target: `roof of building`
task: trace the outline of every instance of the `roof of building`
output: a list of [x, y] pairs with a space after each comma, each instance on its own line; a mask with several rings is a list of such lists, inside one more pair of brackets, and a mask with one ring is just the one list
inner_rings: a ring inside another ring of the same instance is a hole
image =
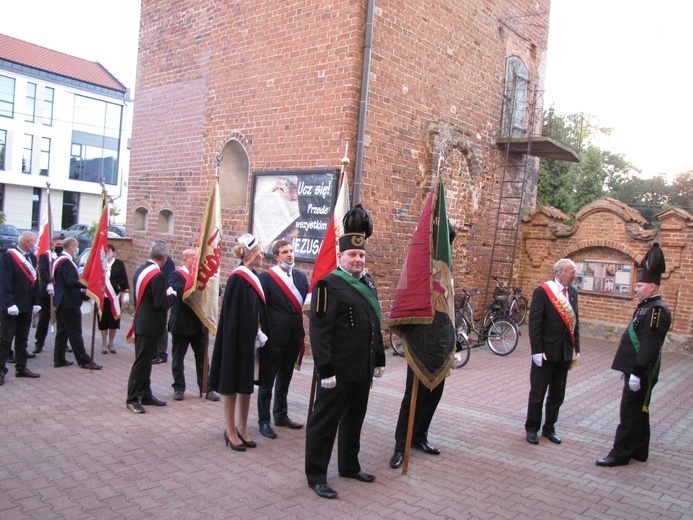
[[125, 93], [127, 88], [121, 83], [99, 63], [86, 60], [23, 41], [0, 33], [0, 59], [5, 60], [36, 69]]

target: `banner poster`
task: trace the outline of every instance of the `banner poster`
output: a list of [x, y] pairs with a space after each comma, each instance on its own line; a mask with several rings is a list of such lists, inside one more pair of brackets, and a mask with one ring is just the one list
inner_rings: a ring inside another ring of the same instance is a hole
[[314, 262], [316, 258], [330, 221], [336, 198], [338, 170], [320, 170], [269, 172], [254, 172], [253, 177], [251, 220], [251, 232], [261, 243], [266, 255], [270, 257], [273, 244], [280, 239], [288, 240], [292, 244], [296, 260]]

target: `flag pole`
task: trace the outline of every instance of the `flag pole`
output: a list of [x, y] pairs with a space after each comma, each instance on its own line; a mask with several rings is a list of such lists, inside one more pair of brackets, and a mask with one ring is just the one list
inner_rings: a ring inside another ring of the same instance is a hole
[[[92, 327], [90, 357], [90, 371], [92, 371], [93, 367], [95, 347], [95, 337], [98, 319], [97, 320], [98, 312], [98, 306], [95, 301], [93, 304], [93, 312]], [[103, 208], [106, 203], [106, 193], [105, 182], [103, 178], [101, 178], [100, 183], [102, 190], [102, 204], [101, 208], [103, 213]], [[98, 230], [97, 230], [94, 237], [98, 234]], [[89, 253], [94, 254], [95, 250]]]
[[[208, 353], [209, 343], [209, 328], [206, 326], [205, 339], [205, 345], [203, 355], [203, 364], [202, 387], [199, 392], [200, 398], [206, 397], [208, 393], [207, 384], [209, 368], [209, 357]], [[217, 154], [215, 158], [216, 163], [215, 170], [215, 182], [219, 182], [219, 175], [220, 165], [223, 159], [223, 154]], [[201, 236], [201, 238], [204, 231], [203, 229]]]
[[[318, 375], [314, 364], [308, 408], [306, 424], [309, 422], [312, 413], [314, 400], [318, 382]], [[349, 165], [350, 161], [348, 157], [348, 140], [345, 144], [345, 151], [341, 161], [340, 175], [336, 186], [341, 186], [342, 179], [345, 174], [346, 165]], [[334, 233], [334, 229], [328, 229], [328, 232]]]
[[416, 405], [418, 397], [419, 378], [415, 373], [412, 389], [407, 430], [405, 449], [402, 470], [403, 475], [407, 475], [410, 454], [411, 450], [411, 440], [413, 433], [413, 428], [415, 417]]
[[[52, 243], [53, 239], [52, 211], [50, 201], [50, 182], [46, 181], [47, 192], [46, 190], [47, 198], [47, 224], [49, 228], [50, 237], [49, 238], [48, 265], [49, 279], [49, 283], [54, 283], [53, 274], [53, 264], [52, 251], [50, 247]], [[49, 304], [50, 324], [51, 332], [55, 334], [56, 315], [53, 303], [54, 295], [49, 293]]]

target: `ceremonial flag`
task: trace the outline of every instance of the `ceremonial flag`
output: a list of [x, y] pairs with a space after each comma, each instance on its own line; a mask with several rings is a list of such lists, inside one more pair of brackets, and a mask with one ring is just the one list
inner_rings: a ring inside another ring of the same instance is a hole
[[[350, 208], [348, 186], [346, 173], [343, 171], [341, 177], [340, 185], [334, 210], [328, 225], [326, 233], [315, 261], [309, 291], [312, 292], [313, 287], [316, 282], [337, 268], [338, 237], [344, 234], [343, 221], [345, 215]], [[310, 306], [310, 299], [305, 303]]]
[[[91, 251], [83, 272], [80, 279], [81, 283], [86, 286], [86, 293], [94, 302], [97, 308], [99, 317], [102, 316], [107, 288], [106, 271], [107, 273], [107, 258], [106, 260], [108, 241], [108, 213], [109, 209], [108, 204], [104, 204], [101, 217], [95, 233], [91, 247]], [[117, 300], [115, 293], [113, 292], [108, 295], [112, 303]], [[120, 314], [118, 306], [118, 315]]]
[[[50, 201], [50, 190], [47, 188], [47, 203], [45, 212], [42, 217], [39, 235], [37, 256], [48, 252], [49, 258], [49, 263], [52, 259], [50, 254], [53, 232], [52, 211]], [[49, 280], [44, 282], [49, 284]]]
[[184, 292], [183, 301], [190, 306], [198, 317], [213, 334], [217, 332], [220, 277], [221, 247], [222, 242], [220, 196], [219, 192], [218, 179], [215, 179], [206, 207], [204, 219], [198, 242], [198, 257], [191, 273], [193, 284], [191, 288]]
[[452, 261], [450, 240], [443, 182], [439, 177], [427, 200], [411, 241], [407, 257], [398, 284], [389, 319], [389, 326], [401, 339], [409, 365], [422, 383], [432, 390], [445, 378], [450, 369], [455, 352], [454, 299], [451, 265]]

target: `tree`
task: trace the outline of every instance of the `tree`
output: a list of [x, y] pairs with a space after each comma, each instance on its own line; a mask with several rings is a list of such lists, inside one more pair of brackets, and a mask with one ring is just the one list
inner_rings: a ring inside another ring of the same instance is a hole
[[693, 170], [676, 175], [671, 188], [671, 195], [670, 204], [679, 207], [689, 212], [693, 212]]

